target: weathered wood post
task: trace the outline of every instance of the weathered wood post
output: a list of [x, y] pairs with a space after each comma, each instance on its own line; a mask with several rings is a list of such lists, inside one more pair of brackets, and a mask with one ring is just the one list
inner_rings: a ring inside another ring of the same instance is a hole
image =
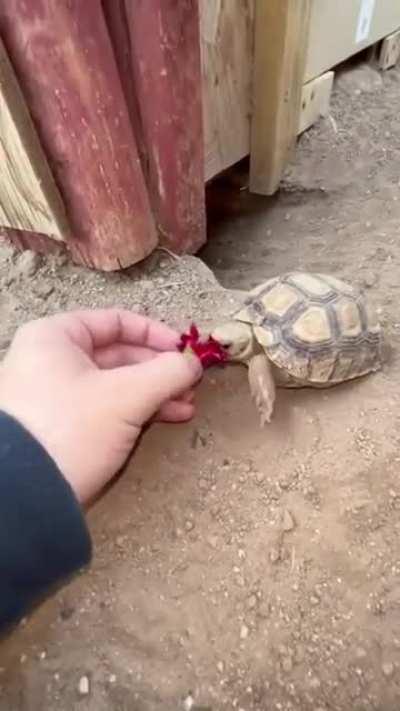
[[18, 77], [67, 210], [72, 232], [69, 247], [75, 260], [100, 269], [109, 270], [125, 267], [144, 258], [157, 245], [157, 237], [135, 139], [115, 59], [100, 0], [59, 0], [0, 0], [0, 31]]
[[[103, 6], [113, 40], [134, 127], [142, 146], [141, 156], [150, 191], [150, 197], [160, 233], [160, 241], [176, 252], [194, 252], [206, 241], [203, 128], [202, 123], [202, 92], [198, 0], [103, 0]], [[130, 70], [126, 59], [130, 54]]]

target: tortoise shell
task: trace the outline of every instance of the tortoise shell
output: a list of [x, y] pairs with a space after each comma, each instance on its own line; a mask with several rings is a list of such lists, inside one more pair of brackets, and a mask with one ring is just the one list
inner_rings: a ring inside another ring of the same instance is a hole
[[367, 302], [363, 293], [356, 288], [334, 277], [328, 275], [293, 272], [269, 280], [251, 291], [243, 307], [234, 315], [235, 319], [253, 325], [254, 335], [274, 365], [278, 367], [286, 377], [286, 385], [328, 386], [364, 375], [380, 368], [382, 361], [382, 331], [376, 315]]

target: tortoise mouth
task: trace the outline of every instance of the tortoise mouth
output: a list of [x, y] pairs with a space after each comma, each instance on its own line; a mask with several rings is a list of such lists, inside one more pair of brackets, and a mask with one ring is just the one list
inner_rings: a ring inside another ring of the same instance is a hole
[[222, 340], [224, 341], [218, 341], [219, 345], [226, 350], [228, 350], [233, 346], [232, 341], [228, 341]]

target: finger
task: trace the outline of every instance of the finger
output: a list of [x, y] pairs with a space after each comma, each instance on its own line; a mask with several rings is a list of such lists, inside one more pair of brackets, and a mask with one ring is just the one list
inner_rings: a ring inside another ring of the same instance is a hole
[[156, 416], [156, 420], [158, 421], [175, 423], [188, 421], [194, 416], [194, 405], [192, 404], [180, 401], [171, 401], [164, 404], [160, 409]]
[[[122, 344], [117, 344], [103, 349], [98, 349], [94, 355], [94, 359], [97, 365], [100, 369], [110, 369], [117, 368], [147, 361], [155, 357], [159, 354], [154, 350], [135, 346], [130, 346]], [[182, 401], [188, 403], [192, 403], [195, 396], [194, 390], [189, 390], [179, 395], [178, 402]]]
[[97, 349], [103, 348], [118, 343], [140, 346], [160, 351], [176, 350], [179, 339], [179, 334], [164, 324], [140, 315], [121, 309], [99, 309], [78, 311], [57, 315], [33, 322], [22, 330], [26, 336], [41, 340], [71, 340], [86, 352], [91, 354]]
[[112, 345], [97, 349], [93, 355], [93, 359], [100, 369], [105, 369], [118, 368], [123, 366], [127, 366], [155, 358], [158, 352], [152, 349], [139, 346], [133, 346], [125, 344], [117, 343]]
[[104, 373], [106, 385], [110, 390], [117, 403], [123, 417], [127, 420], [138, 426], [143, 424], [162, 408], [166, 402], [180, 398], [182, 394], [190, 390], [201, 377], [202, 371], [200, 361], [195, 357], [188, 357], [178, 353], [163, 353], [148, 361], [129, 367], [115, 369]]
[[150, 348], [160, 351], [176, 350], [179, 336], [176, 332], [164, 324], [127, 310], [107, 309], [103, 310], [85, 311], [76, 312], [75, 316], [90, 332], [93, 348], [99, 348], [116, 343], [122, 343]]

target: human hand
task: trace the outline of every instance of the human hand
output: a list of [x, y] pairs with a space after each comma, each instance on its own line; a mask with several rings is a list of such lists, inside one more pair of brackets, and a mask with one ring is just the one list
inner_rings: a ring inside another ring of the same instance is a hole
[[197, 357], [187, 357], [177, 352], [178, 334], [164, 325], [124, 310], [99, 310], [67, 313], [31, 322], [19, 329], [0, 368], [0, 409], [17, 419], [46, 449], [70, 484], [81, 503], [86, 503], [101, 490], [122, 466], [135, 444], [144, 425], [153, 418], [177, 422], [189, 419], [193, 414], [193, 388], [203, 373]]

